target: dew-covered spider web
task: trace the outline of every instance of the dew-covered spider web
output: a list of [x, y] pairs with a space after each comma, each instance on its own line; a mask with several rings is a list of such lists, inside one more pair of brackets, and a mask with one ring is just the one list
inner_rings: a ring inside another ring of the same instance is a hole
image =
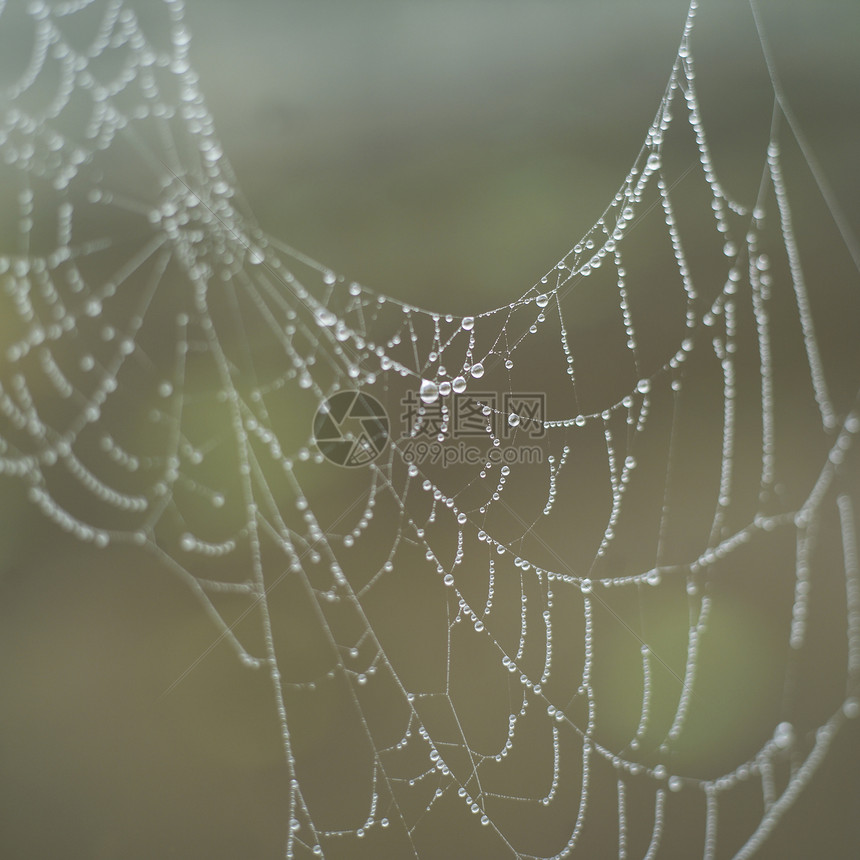
[[[189, 59], [190, 38], [180, 2], [0, 2], [0, 196], [0, 470], [54, 526], [97, 549], [127, 545], [187, 585], [211, 623], [213, 646], [226, 644], [269, 688], [286, 778], [282, 826], [285, 857], [752, 857], [813, 776], [845, 720], [860, 715], [860, 573], [858, 569], [856, 440], [860, 429], [858, 246], [790, 109], [761, 35], [774, 98], [755, 185], [732, 193], [722, 182], [697, 89], [693, 1], [666, 87], [639, 153], [589, 230], [517, 300], [466, 317], [389, 298], [311, 259], [258, 226], [241, 195]], [[795, 180], [814, 188], [832, 243], [808, 266], [796, 231]], [[170, 696], [204, 658], [205, 652], [164, 693]]]

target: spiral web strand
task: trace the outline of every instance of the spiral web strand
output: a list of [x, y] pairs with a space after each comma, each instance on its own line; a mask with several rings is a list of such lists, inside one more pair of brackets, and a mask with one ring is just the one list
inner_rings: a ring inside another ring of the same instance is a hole
[[[0, 184], [14, 211], [0, 256], [0, 474], [28, 486], [30, 499], [53, 524], [97, 548], [126, 543], [148, 553], [186, 584], [242, 663], [269, 678], [288, 775], [285, 857], [326, 856], [350, 843], [355, 856], [433, 856], [437, 828], [451, 826], [470, 856], [575, 858], [606, 837], [619, 858], [659, 856], [677, 808], [697, 819], [704, 858], [716, 857], [733, 795], [747, 797], [755, 817], [729, 848], [737, 858], [753, 856], [820, 764], [842, 722], [860, 713], [860, 590], [852, 461], [860, 424], [859, 404], [835, 389], [816, 315], [820, 273], [807, 275], [797, 238], [784, 147], [793, 145], [794, 122], [778, 97], [757, 191], [741, 203], [719, 179], [696, 87], [692, 4], [667, 88], [635, 163], [599, 219], [557, 264], [515, 302], [469, 317], [426, 311], [357, 285], [261, 231], [243, 203], [191, 66], [181, 3], [168, 0], [141, 16], [122, 1], [0, 3], [0, 32], [27, 33], [28, 54], [3, 81]], [[710, 681], [734, 595], [747, 588], [780, 604], [777, 700], [728, 767], [704, 765], [695, 756], [716, 697], [732, 694], [731, 681]], [[313, 417], [329, 396], [354, 389], [377, 397], [393, 421], [408, 399], [415, 421], [378, 458], [347, 475], [324, 459], [312, 436]], [[844, 684], [822, 712], [806, 706], [806, 661], [824, 611], [844, 628]], [[331, 801], [302, 740], [313, 717], [335, 707], [347, 800]], [[450, 467], [437, 459], [456, 420], [455, 397], [472, 394], [482, 403], [474, 459]], [[584, 345], [589, 301], [602, 313], [600, 344]], [[843, 581], [838, 604], [815, 604], [821, 578]], [[653, 286], [644, 263], [653, 256], [669, 262], [670, 281]], [[538, 416], [516, 405], [534, 391], [546, 396], [546, 413]], [[795, 422], [814, 467], [796, 464]], [[496, 457], [529, 446], [530, 459]]]

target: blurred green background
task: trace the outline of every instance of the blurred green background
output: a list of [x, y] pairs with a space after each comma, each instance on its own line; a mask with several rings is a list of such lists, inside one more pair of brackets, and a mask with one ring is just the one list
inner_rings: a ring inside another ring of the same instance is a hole
[[[469, 314], [514, 300], [592, 225], [625, 176], [642, 142], [668, 78], [687, 9], [684, 2], [563, 2], [367, 0], [348, 2], [191, 0], [187, 12], [194, 66], [249, 206], [267, 231], [375, 290], [445, 312]], [[164, 570], [131, 553], [93, 551], [64, 539], [27, 504], [22, 489], [7, 480], [0, 488], [0, 855], [12, 858], [280, 857], [285, 827], [286, 786], [269, 691], [220, 644], [169, 697], [159, 696], [212, 641], [214, 633], [190, 593]], [[860, 6], [850, 1], [814, 4], [765, 2], [760, 5], [786, 91], [851, 225], [860, 225], [860, 85]], [[745, 2], [702, 2], [694, 41], [704, 118], [722, 180], [742, 200], [752, 199], [768, 132], [772, 97], [750, 11]], [[761, 852], [762, 858], [855, 858], [860, 850], [860, 728], [849, 724], [811, 784]], [[833, 230], [806, 177], [795, 221], [813, 271], [828, 271], [820, 334], [843, 343], [844, 370], [831, 368], [845, 390], [857, 380], [858, 355], [839, 302], [858, 282], [833, 250]], [[752, 611], [743, 626], [752, 632], [760, 621]], [[842, 672], [835, 658], [826, 671]]]

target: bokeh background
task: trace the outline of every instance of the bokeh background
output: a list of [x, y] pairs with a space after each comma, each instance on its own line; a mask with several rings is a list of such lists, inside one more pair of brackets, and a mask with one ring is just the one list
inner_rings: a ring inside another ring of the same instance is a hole
[[[634, 160], [668, 78], [686, 13], [684, 2], [417, 2], [413, 0], [246, 2], [190, 0], [187, 13], [195, 64], [220, 136], [251, 209], [267, 231], [375, 290], [436, 310], [465, 315], [514, 300], [573, 245], [601, 212]], [[135, 553], [91, 550], [65, 539], [27, 504], [23, 489], [6, 480], [0, 490], [0, 855], [18, 858], [279, 857], [284, 836], [285, 778], [268, 689], [240, 668], [227, 646], [218, 646], [168, 697], [161, 694], [212, 641], [214, 633], [190, 593], [167, 572]], [[786, 91], [851, 226], [860, 224], [858, 144], [860, 140], [860, 7], [850, 0], [820, 4], [760, 3]], [[724, 184], [743, 200], [753, 198], [769, 126], [772, 95], [749, 7], [744, 2], [702, 3], [694, 43], [705, 122]], [[762, 858], [854, 858], [860, 851], [860, 727], [849, 724], [806, 791], [761, 852]], [[857, 382], [860, 351], [855, 331], [858, 279], [835, 249], [834, 229], [795, 153], [800, 198], [794, 214], [809, 272], [822, 272], [819, 332], [835, 345], [828, 359], [842, 397]], [[767, 627], [766, 601], [756, 597], [743, 628]], [[821, 673], [841, 679], [842, 665], [821, 646]], [[732, 659], [755, 662], [755, 650]]]

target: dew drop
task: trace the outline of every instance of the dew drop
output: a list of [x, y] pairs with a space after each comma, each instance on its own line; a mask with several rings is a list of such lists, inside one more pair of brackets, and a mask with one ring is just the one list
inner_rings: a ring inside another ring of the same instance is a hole
[[465, 391], [467, 386], [466, 379], [462, 376], [458, 376], [453, 379], [452, 386], [454, 393], [461, 393]]
[[484, 374], [484, 367], [482, 363], [478, 362], [472, 366], [470, 372], [472, 377], [477, 379], [482, 377]]
[[321, 308], [317, 310], [315, 315], [318, 323], [325, 327], [331, 327], [336, 323], [337, 319], [336, 314], [325, 308]]
[[419, 394], [421, 400], [426, 404], [433, 404], [439, 397], [440, 393], [438, 385], [433, 381], [424, 379], [421, 383]]
[[513, 427], [517, 427], [520, 423], [520, 416], [516, 413], [510, 413], [508, 417], [508, 424]]
[[786, 749], [792, 744], [794, 733], [793, 726], [787, 722], [781, 722], [776, 726], [773, 737], [774, 743], [781, 749]]
[[549, 301], [549, 297], [545, 294], [539, 294], [536, 299], [536, 303], [538, 307], [543, 308], [547, 306]]
[[462, 319], [461, 324], [462, 329], [466, 331], [471, 331], [474, 327], [475, 322], [474, 317], [467, 316]]

